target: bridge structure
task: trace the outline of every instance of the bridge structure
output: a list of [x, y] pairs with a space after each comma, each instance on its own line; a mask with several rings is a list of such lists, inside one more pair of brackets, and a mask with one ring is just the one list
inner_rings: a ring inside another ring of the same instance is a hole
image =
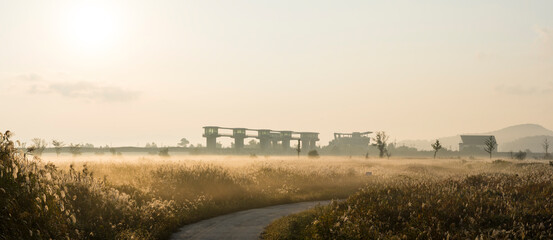
[[244, 139], [249, 138], [254, 138], [259, 140], [260, 147], [262, 150], [266, 150], [270, 148], [276, 149], [280, 145], [284, 151], [290, 149], [290, 141], [301, 141], [301, 150], [310, 150], [316, 148], [316, 142], [319, 140], [317, 132], [303, 132], [289, 131], [287, 130], [283, 131], [267, 129], [234, 128], [214, 126], [205, 126], [203, 135], [206, 139], [206, 145], [207, 149], [215, 149], [217, 144], [217, 138], [222, 137], [229, 137], [234, 139], [234, 149], [244, 149]]

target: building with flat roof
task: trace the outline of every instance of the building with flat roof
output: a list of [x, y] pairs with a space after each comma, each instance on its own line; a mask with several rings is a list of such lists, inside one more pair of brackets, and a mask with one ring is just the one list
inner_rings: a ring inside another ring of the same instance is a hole
[[369, 135], [373, 132], [368, 131], [364, 132], [340, 133], [334, 133], [334, 139], [329, 142], [329, 147], [331, 151], [335, 154], [363, 154], [367, 152], [369, 148], [370, 139]]
[[459, 143], [459, 150], [460, 152], [469, 153], [485, 153], [484, 149], [486, 148], [486, 141], [487, 141], [491, 138], [495, 142], [496, 142], [495, 150], [492, 152], [497, 152], [497, 142], [494, 135], [461, 135], [461, 143]]

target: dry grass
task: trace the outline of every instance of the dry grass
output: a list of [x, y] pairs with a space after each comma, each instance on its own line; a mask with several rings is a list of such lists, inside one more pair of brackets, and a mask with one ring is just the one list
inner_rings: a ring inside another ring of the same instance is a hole
[[269, 226], [263, 236], [266, 239], [457, 239], [549, 239], [553, 238], [553, 168], [545, 162], [514, 162], [502, 160], [488, 161], [453, 161], [445, 166], [440, 163], [432, 164], [410, 163], [396, 165], [385, 177], [374, 177], [367, 186], [343, 202], [335, 202], [329, 206], [318, 208], [277, 220]]
[[[375, 178], [384, 183], [400, 180], [460, 178], [464, 176], [485, 173], [516, 173], [521, 166], [513, 163], [503, 162], [492, 163], [487, 160], [439, 159], [372, 159], [341, 157], [323, 157], [316, 159], [288, 157], [206, 156], [174, 155], [168, 158], [151, 155], [124, 154], [120, 156], [107, 154], [103, 155], [84, 154], [79, 156], [44, 154], [42, 160], [26, 157], [14, 148], [14, 143], [2, 134], [1, 148], [0, 203], [0, 228], [12, 230], [1, 234], [0, 239], [59, 238], [84, 239], [164, 239], [180, 226], [210, 217], [244, 209], [293, 202], [312, 200], [345, 198], [363, 187], [375, 184]], [[372, 176], [365, 176], [365, 172], [372, 172]]]
[[23, 153], [17, 150], [7, 136], [3, 134], [1, 143], [0, 188], [0, 217], [0, 228], [12, 230], [1, 233], [0, 239], [42, 239], [46, 238], [95, 239], [164, 239], [179, 227], [185, 224], [234, 211], [283, 203], [320, 199], [343, 198], [356, 191], [366, 183], [361, 164], [355, 160], [334, 159], [322, 165], [320, 160], [299, 159], [290, 157], [276, 158], [260, 158], [213, 156], [192, 157], [188, 156], [159, 157], [155, 156], [139, 156], [85, 155], [76, 157], [43, 155], [43, 159], [25, 157]]

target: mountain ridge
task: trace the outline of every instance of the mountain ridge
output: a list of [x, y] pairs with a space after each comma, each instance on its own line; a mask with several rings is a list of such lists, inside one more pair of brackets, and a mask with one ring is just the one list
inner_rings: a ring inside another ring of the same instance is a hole
[[[492, 131], [480, 133], [465, 133], [454, 136], [444, 137], [438, 138], [443, 146], [456, 151], [461, 140], [460, 135], [494, 135], [497, 139], [499, 151], [518, 151], [521, 147], [525, 146], [524, 150], [527, 148], [533, 151], [539, 151], [537, 147], [534, 147], [536, 139], [531, 138], [538, 136], [553, 137], [553, 131], [538, 124], [528, 123], [524, 124], [519, 124], [506, 127]], [[404, 140], [397, 143], [400, 145], [404, 145], [417, 148], [420, 150], [431, 150], [430, 144], [434, 141], [428, 140]], [[525, 142], [524, 138], [528, 138]]]

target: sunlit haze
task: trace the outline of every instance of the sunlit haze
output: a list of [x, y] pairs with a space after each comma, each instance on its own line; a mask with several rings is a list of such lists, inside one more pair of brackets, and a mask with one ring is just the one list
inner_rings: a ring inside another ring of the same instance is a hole
[[16, 138], [25, 141], [35, 137], [98, 145], [143, 146], [147, 142], [173, 146], [184, 136], [194, 144], [204, 143], [202, 127], [207, 125], [319, 132], [322, 146], [327, 144], [334, 132], [371, 131], [387, 131], [393, 140], [426, 139], [490, 131], [517, 124], [534, 123], [553, 130], [553, 1], [346, 1], [41, 1], [37, 0], [17, 1], [0, 0], [0, 115], [0, 128], [16, 132]]

